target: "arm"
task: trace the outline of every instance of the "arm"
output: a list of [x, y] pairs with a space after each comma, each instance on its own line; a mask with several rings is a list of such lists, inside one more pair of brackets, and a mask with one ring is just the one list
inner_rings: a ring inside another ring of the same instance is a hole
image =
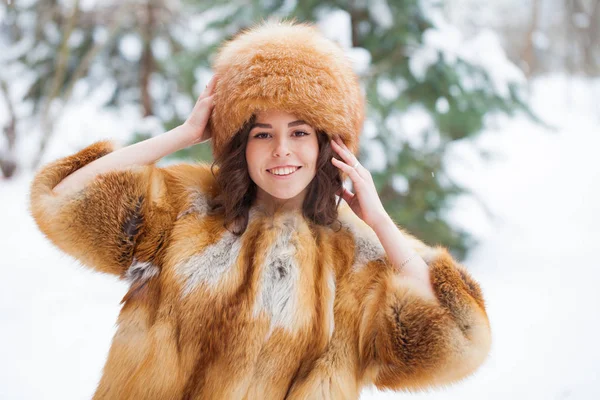
[[166, 168], [158, 168], [151, 164], [159, 158], [174, 151], [206, 138], [204, 129], [212, 106], [212, 83], [199, 99], [190, 117], [183, 126], [146, 141], [115, 151], [111, 142], [98, 142], [75, 154], [56, 161], [42, 168], [35, 176], [31, 186], [30, 199], [31, 212], [41, 231], [59, 248], [92, 268], [126, 277], [146, 276], [159, 268], [150, 261], [160, 264], [161, 252], [171, 226], [184, 199], [184, 185], [182, 181], [194, 176], [199, 168], [183, 165]]
[[[359, 347], [362, 362], [366, 370], [371, 370], [373, 382], [380, 388], [407, 389], [412, 390], [444, 385], [461, 380], [474, 372], [483, 362], [489, 353], [491, 342], [490, 328], [481, 289], [464, 268], [454, 261], [450, 254], [442, 247], [431, 248], [397, 228], [386, 227], [379, 230], [379, 235], [389, 248], [394, 238], [400, 238], [400, 246], [386, 253], [382, 265], [378, 265], [378, 279], [362, 300]], [[420, 254], [403, 267], [409, 270], [397, 270], [398, 261], [392, 261], [392, 257], [407, 259], [401, 249], [405, 249], [407, 254], [415, 253]]]
[[[153, 165], [129, 167], [101, 173], [76, 190], [71, 187], [58, 195], [51, 190], [55, 184], [72, 173], [81, 170], [95, 161], [113, 153], [113, 145], [109, 142], [98, 142], [73, 155], [61, 159], [42, 168], [33, 179], [30, 194], [30, 209], [35, 221], [42, 232], [60, 249], [88, 266], [100, 271], [119, 275], [125, 277], [137, 259], [142, 262], [154, 261], [158, 255], [154, 252], [165, 238], [179, 206], [171, 200], [178, 192], [175, 177], [166, 169], [157, 168]], [[155, 266], [146, 265], [147, 270], [156, 270]]]
[[217, 79], [213, 78], [199, 97], [190, 115], [184, 124], [158, 136], [103, 155], [81, 168], [60, 175], [60, 179], [54, 176], [54, 181], [50, 182], [54, 194], [65, 195], [78, 191], [99, 174], [113, 170], [117, 170], [137, 165], [148, 165], [156, 162], [165, 156], [194, 144], [208, 140], [211, 132], [205, 129], [212, 109], [213, 92]]
[[[456, 263], [446, 249], [439, 247], [433, 249], [398, 228], [387, 214], [379, 198], [370, 172], [362, 167], [344, 144], [337, 138], [330, 143], [345, 162], [333, 158], [332, 162], [351, 178], [356, 192], [344, 188], [339, 192], [359, 220], [354, 223], [354, 231], [372, 232], [361, 239], [369, 238], [370, 245], [361, 244], [354, 264], [362, 264], [354, 270], [352, 290], [358, 301], [358, 347], [361, 370], [366, 381], [371, 381], [379, 388], [416, 390], [455, 382], [471, 374], [482, 364], [490, 350], [491, 339], [489, 323], [481, 290], [464, 268]], [[365, 256], [360, 254], [360, 247], [369, 249]]]
[[58, 196], [67, 196], [82, 189], [97, 176], [106, 172], [125, 169], [134, 166], [141, 166], [153, 164], [165, 156], [192, 145], [194, 132], [192, 128], [184, 124], [158, 136], [137, 143], [121, 149], [104, 154], [83, 167], [74, 171], [68, 171], [66, 176], [59, 174], [49, 183], [54, 194]]
[[385, 214], [381, 221], [373, 224], [375, 232], [382, 245], [391, 264], [395, 266], [397, 271], [398, 276], [412, 281], [423, 289], [424, 295], [431, 298], [435, 297], [429, 274], [429, 269], [423, 257], [429, 258], [431, 252], [429, 248], [422, 243], [406, 233], [401, 231], [389, 216]]

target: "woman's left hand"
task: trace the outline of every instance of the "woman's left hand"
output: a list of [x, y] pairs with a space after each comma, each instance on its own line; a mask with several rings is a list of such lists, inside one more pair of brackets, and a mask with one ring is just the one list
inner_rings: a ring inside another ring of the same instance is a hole
[[332, 158], [332, 163], [349, 176], [353, 183], [355, 194], [344, 187], [336, 194], [344, 199], [349, 205], [355, 214], [366, 223], [373, 228], [380, 221], [388, 216], [382, 204], [376, 189], [370, 172], [359, 163], [357, 159], [349, 150], [337, 135], [331, 142], [333, 150], [339, 154], [343, 161]]

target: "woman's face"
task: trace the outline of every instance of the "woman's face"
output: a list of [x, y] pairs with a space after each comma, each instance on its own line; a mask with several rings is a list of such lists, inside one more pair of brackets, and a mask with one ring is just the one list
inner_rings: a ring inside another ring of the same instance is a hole
[[282, 111], [270, 110], [257, 113], [255, 122], [249, 133], [246, 151], [246, 156], [250, 177], [258, 187], [257, 200], [262, 201], [273, 201], [278, 204], [282, 199], [288, 204], [293, 203], [293, 207], [300, 207], [305, 196], [307, 187], [316, 174], [316, 165], [319, 149], [316, 131], [309, 125], [292, 114]]

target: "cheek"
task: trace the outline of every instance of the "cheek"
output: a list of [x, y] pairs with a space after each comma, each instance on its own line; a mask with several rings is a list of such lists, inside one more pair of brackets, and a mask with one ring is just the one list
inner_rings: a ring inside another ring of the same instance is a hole
[[250, 143], [248, 143], [246, 148], [246, 152], [245, 153], [247, 161], [249, 162], [253, 159], [255, 152], [255, 146], [254, 146]]
[[246, 157], [248, 172], [253, 179], [255, 175], [254, 170], [258, 169], [258, 163], [260, 160], [260, 149], [256, 146], [249, 143], [246, 149]]
[[305, 155], [304, 160], [307, 164], [311, 166], [312, 169], [316, 168], [316, 164], [317, 160], [319, 154], [318, 143], [310, 143], [302, 150], [302, 154]]
[[269, 152], [268, 145], [259, 141], [252, 141], [247, 144], [246, 151], [246, 159], [249, 161], [256, 162], [264, 159], [268, 156]]

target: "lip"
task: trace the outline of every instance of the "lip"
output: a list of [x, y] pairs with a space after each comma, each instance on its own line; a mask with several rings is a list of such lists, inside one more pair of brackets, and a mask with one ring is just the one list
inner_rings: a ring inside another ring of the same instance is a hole
[[300, 166], [296, 165], [277, 165], [279, 166], [275, 166], [267, 168], [267, 170], [270, 170], [276, 168], [282, 168], [287, 167], [300, 168]]
[[[297, 167], [297, 169], [295, 171], [288, 175], [277, 175], [273, 174], [267, 170], [267, 173], [272, 177], [276, 179], [287, 179], [291, 177], [303, 167], [295, 166], [287, 166], [290, 167]], [[272, 167], [275, 168], [279, 168], [277, 167]]]

